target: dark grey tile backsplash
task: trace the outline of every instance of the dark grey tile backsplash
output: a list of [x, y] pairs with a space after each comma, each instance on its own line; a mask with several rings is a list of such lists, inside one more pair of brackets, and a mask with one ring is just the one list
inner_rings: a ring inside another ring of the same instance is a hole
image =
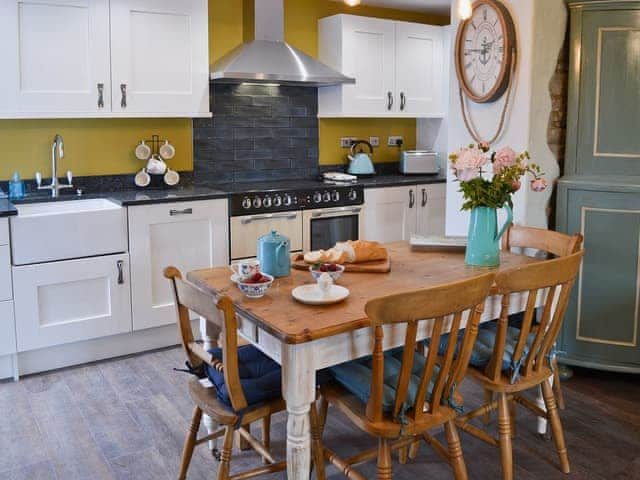
[[211, 107], [213, 119], [194, 119], [194, 179], [197, 184], [284, 179], [310, 178], [318, 176], [318, 142], [317, 89], [305, 87], [212, 84], [211, 89]]

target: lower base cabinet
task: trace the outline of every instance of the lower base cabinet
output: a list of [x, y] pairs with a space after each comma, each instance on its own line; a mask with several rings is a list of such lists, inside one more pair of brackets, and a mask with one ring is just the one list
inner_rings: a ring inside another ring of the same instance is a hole
[[131, 302], [129, 278], [129, 257], [126, 253], [91, 258], [13, 267], [14, 296], [17, 344], [19, 352], [112, 335], [131, 331]]
[[381, 242], [408, 241], [413, 233], [424, 236], [433, 235], [445, 235], [445, 201], [446, 183], [379, 188], [365, 190], [365, 212], [364, 239]]
[[16, 353], [16, 339], [15, 332], [14, 309], [14, 305], [12, 301], [7, 301], [3, 302], [0, 302], [0, 357], [2, 356]]
[[177, 267], [185, 274], [190, 270], [227, 265], [229, 260], [227, 199], [134, 206], [129, 208], [129, 241], [131, 260], [133, 329], [138, 330], [170, 324], [176, 322], [176, 315], [169, 283], [163, 276], [163, 269], [170, 265]]
[[640, 372], [640, 190], [637, 186], [611, 185], [595, 182], [591, 185], [584, 181], [574, 182], [569, 179], [560, 181], [558, 193], [558, 230], [569, 233], [581, 233], [584, 237], [585, 256], [564, 321], [559, 347], [565, 354], [559, 360], [569, 364], [609, 370]]

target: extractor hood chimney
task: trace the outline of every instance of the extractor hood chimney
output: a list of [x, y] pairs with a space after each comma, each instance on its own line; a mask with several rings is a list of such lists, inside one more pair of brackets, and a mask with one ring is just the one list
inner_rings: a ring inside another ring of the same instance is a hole
[[212, 81], [219, 83], [239, 83], [243, 82], [262, 83], [275, 83], [283, 85], [312, 86], [326, 86], [347, 83], [355, 83], [355, 80], [344, 75], [293, 47], [284, 41], [284, 13], [283, 0], [255, 0], [255, 40], [241, 45], [216, 62], [212, 67], [210, 77]]

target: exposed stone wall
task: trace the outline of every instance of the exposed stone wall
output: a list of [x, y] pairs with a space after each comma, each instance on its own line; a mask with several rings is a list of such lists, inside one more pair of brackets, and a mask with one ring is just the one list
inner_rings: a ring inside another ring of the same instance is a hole
[[569, 56], [568, 36], [564, 45], [560, 52], [555, 73], [550, 82], [549, 88], [552, 104], [552, 109], [549, 120], [547, 139], [549, 147], [552, 152], [558, 161], [562, 175], [564, 167], [566, 140], [567, 114], [568, 84]]

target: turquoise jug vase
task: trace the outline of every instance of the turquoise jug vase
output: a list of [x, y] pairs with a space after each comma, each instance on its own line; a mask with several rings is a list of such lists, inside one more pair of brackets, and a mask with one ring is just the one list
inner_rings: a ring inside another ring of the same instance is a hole
[[503, 208], [507, 211], [507, 220], [498, 233], [497, 222], [497, 209], [488, 207], [476, 207], [471, 210], [471, 216], [469, 225], [468, 238], [465, 257], [465, 262], [467, 265], [487, 267], [500, 265], [500, 240], [513, 219], [513, 213], [511, 207], [506, 203]]
[[285, 236], [274, 230], [270, 233], [262, 236], [258, 239], [257, 246], [257, 258], [260, 262], [261, 268], [263, 272], [276, 277], [285, 277], [289, 275], [291, 266], [290, 251], [290, 240]]

